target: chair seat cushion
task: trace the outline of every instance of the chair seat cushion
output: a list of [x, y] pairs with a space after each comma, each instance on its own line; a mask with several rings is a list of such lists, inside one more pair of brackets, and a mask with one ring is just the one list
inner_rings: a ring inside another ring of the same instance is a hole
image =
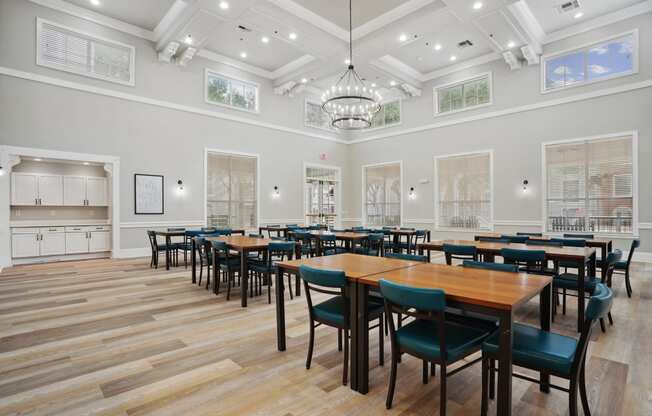
[[[567, 273], [563, 273], [553, 278], [553, 286], [565, 289], [578, 290], [578, 278], [577, 274]], [[591, 293], [595, 290], [596, 284], [600, 281], [595, 277], [590, 277], [585, 280], [584, 287], [584, 291]]]
[[[563, 375], [569, 375], [577, 347], [577, 339], [549, 332], [527, 325], [515, 323], [513, 327], [513, 364], [520, 366], [535, 369], [547, 369]], [[484, 352], [494, 355], [498, 355], [499, 333], [496, 332], [487, 338], [482, 347]]]
[[227, 259], [221, 258], [219, 261], [219, 266], [221, 270], [235, 270], [233, 269], [239, 270], [240, 268], [240, 259], [236, 257], [231, 257]]
[[622, 270], [626, 270], [627, 268], [627, 261], [617, 261], [615, 264], [615, 269]]
[[[335, 296], [326, 301], [313, 306], [313, 312], [316, 320], [322, 322], [340, 327], [344, 327], [345, 323], [344, 310], [346, 299], [341, 296]], [[372, 299], [370, 297], [368, 304], [368, 314], [370, 319], [373, 319], [382, 314], [384, 307], [380, 300]]]
[[344, 248], [342, 247], [338, 247], [332, 248], [334, 247], [330, 247], [328, 248], [324, 248], [324, 255], [333, 255], [338, 254], [345, 253], [348, 251]]
[[[435, 321], [415, 320], [396, 331], [397, 340], [402, 349], [419, 354], [419, 355], [433, 360], [440, 360], [440, 343], [438, 335], [438, 325]], [[445, 321], [445, 334], [447, 357], [445, 357], [447, 362], [454, 362], [479, 349], [483, 341], [491, 332], [483, 329], [464, 325], [456, 322]]]

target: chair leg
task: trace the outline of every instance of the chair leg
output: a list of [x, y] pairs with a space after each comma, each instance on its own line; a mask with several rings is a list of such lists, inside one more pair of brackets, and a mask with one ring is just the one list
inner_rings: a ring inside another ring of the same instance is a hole
[[446, 369], [446, 365], [444, 361], [439, 365], [441, 366], [440, 373], [440, 416], [446, 416], [446, 405], [447, 399], [446, 401], [447, 396], [446, 389], [447, 380]]
[[625, 281], [628, 298], [629, 297], [631, 298], [632, 293], [631, 282], [630, 284], [629, 268], [627, 268], [625, 272]]
[[[389, 327], [388, 323], [388, 319], [385, 319], [384, 324], [384, 332], [386, 337], [388, 334], [388, 327]], [[393, 318], [388, 318], [391, 319]]]
[[271, 304], [271, 299], [272, 281], [271, 274], [268, 274], [267, 286], [268, 292], [268, 304]]
[[384, 366], [384, 343], [383, 324], [384, 318], [383, 320], [383, 315], [380, 315], [379, 320], [378, 328], [379, 340], [379, 366]]
[[230, 296], [232, 281], [233, 276], [231, 271], [227, 271], [227, 301], [230, 300]]
[[430, 365], [430, 373], [431, 377], [434, 377], [436, 374], [436, 364], [433, 362], [431, 362]]
[[428, 361], [424, 360], [422, 362], [422, 383], [425, 384], [423, 385], [428, 384]]
[[390, 409], [392, 405], [393, 397], [395, 389], [396, 381], [399, 352], [396, 350], [395, 345], [392, 345], [391, 362], [391, 366], [390, 377], [387, 395], [386, 402], [386, 408]]
[[489, 363], [490, 367], [489, 372], [489, 398], [494, 401], [495, 395], [495, 360], [491, 359], [489, 359]]
[[311, 362], [313, 353], [314, 343], [314, 323], [311, 319], [310, 322], [310, 328], [309, 345], [307, 358], [306, 363], [306, 369], [310, 369]]
[[566, 299], [567, 295], [565, 287], [563, 290], [563, 299], [562, 314], [565, 315], [566, 315]]
[[343, 385], [347, 385], [348, 381], [349, 359], [349, 332], [345, 328], [344, 333], [344, 350], [343, 373]]
[[292, 277], [289, 273], [288, 276], [288, 288], [290, 296], [291, 301], [293, 298], [292, 281]]
[[338, 329], [338, 351], [342, 351], [342, 330], [340, 329]]
[[216, 268], [216, 276], [213, 283], [214, 289], [214, 294], [219, 296], [220, 282], [223, 278], [222, 276], [221, 278], [222, 272], [218, 269], [220, 268]]
[[608, 312], [608, 319], [611, 326], [613, 326], [613, 319], [611, 313], [612, 312]]
[[578, 390], [577, 381], [575, 380], [571, 380], [569, 390], [569, 412], [570, 416], [577, 416], [577, 396]]
[[607, 332], [606, 331], [606, 328], [605, 323], [603, 318], [601, 318], [599, 320], [600, 322], [600, 326], [603, 333]]
[[586, 364], [584, 359], [581, 366], [579, 377], [579, 385], [580, 395], [584, 416], [590, 416], [590, 411], [587, 394], [586, 390], [585, 379], [585, 368]]
[[482, 375], [482, 388], [481, 409], [481, 416], [486, 416], [488, 411], [488, 401], [489, 367], [489, 359], [483, 356], [482, 361], [482, 370], [481, 368]]

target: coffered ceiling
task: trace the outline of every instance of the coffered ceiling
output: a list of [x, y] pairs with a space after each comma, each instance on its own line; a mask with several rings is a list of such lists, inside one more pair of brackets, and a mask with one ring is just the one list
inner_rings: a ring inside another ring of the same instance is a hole
[[[537, 65], [544, 44], [578, 32], [652, 10], [652, 0], [353, 0], [354, 64], [364, 78], [398, 94], [418, 95], [425, 82], [469, 65], [501, 59], [514, 70], [524, 65]], [[330, 84], [336, 75], [345, 69], [348, 56], [348, 0], [66, 0], [71, 4], [139, 27], [158, 49], [160, 60], [192, 66], [192, 57], [197, 54], [270, 79], [278, 94], [293, 94], [311, 87], [321, 88]], [[62, 0], [38, 0], [39, 4], [66, 3]]]

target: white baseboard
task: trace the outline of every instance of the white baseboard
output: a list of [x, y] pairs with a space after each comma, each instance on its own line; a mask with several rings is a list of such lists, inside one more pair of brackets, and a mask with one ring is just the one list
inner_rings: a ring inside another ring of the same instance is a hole
[[117, 255], [114, 255], [114, 258], [128, 258], [145, 257], [149, 257], [151, 254], [151, 249], [148, 247], [144, 247], [142, 248], [121, 249]]
[[651, 263], [652, 263], [652, 252], [635, 252], [632, 261], [636, 262]]
[[45, 263], [49, 263], [65, 261], [71, 261], [92, 259], [103, 258], [110, 258], [110, 252], [100, 252], [98, 253], [90, 253], [65, 255], [49, 256], [41, 257], [21, 258], [13, 259], [12, 261], [13, 265], [36, 264]]

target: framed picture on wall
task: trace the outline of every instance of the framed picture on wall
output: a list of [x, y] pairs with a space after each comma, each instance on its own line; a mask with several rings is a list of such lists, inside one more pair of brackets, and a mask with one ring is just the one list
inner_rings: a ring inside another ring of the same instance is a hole
[[135, 214], [164, 215], [164, 179], [163, 175], [134, 174], [135, 206]]

